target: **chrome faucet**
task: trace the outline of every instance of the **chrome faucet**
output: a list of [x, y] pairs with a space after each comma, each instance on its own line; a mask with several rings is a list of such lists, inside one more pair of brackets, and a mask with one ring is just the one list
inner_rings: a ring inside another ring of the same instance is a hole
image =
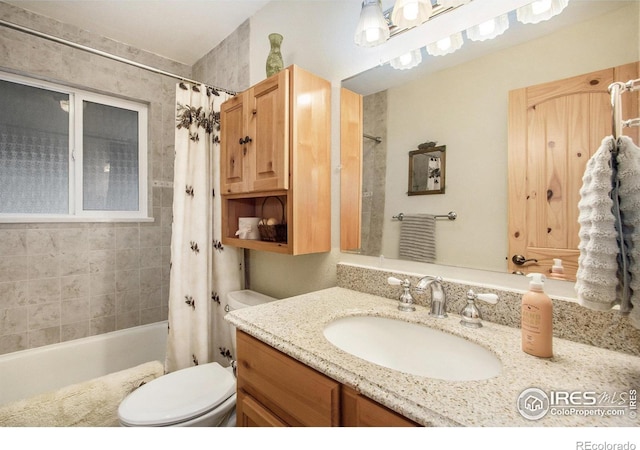
[[428, 287], [430, 287], [431, 295], [431, 303], [429, 315], [439, 318], [447, 318], [446, 309], [446, 294], [442, 285], [442, 278], [438, 277], [426, 276], [421, 278], [416, 286], [416, 290], [419, 292], [423, 292]]
[[480, 300], [492, 304], [496, 304], [498, 300], [498, 295], [489, 293], [477, 294], [471, 289], [467, 293], [467, 304], [460, 313], [461, 319], [460, 324], [467, 327], [476, 328], [482, 327], [482, 316], [481, 312], [476, 305], [476, 300]]
[[403, 293], [400, 295], [399, 300], [398, 308], [400, 311], [409, 312], [415, 311], [414, 300], [410, 292], [410, 282], [406, 279], [403, 281], [397, 278], [393, 277], [387, 277], [388, 284], [393, 285], [400, 285], [403, 289]]

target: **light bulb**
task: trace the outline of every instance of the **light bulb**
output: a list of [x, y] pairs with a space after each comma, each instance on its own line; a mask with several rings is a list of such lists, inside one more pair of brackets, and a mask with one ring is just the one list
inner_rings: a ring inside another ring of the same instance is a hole
[[451, 46], [451, 38], [449, 37], [447, 37], [442, 39], [437, 42], [437, 46], [440, 50], [444, 51], [450, 48]]
[[461, 32], [458, 32], [427, 45], [426, 49], [429, 54], [435, 56], [440, 56], [448, 54], [453, 52], [459, 49], [463, 44], [463, 40]]
[[403, 15], [406, 20], [412, 21], [416, 19], [418, 15], [418, 3], [414, 1], [415, 2], [407, 3], [405, 6], [403, 10]]
[[551, 8], [551, 0], [540, 0], [533, 2], [531, 5], [533, 13], [537, 15], [543, 13], [547, 11]]
[[489, 20], [484, 22], [480, 24], [479, 25], [479, 30], [481, 35], [489, 35], [494, 32], [496, 23], [495, 24], [495, 19], [491, 19]]
[[403, 66], [405, 66], [409, 64], [412, 60], [412, 56], [411, 53], [405, 53], [400, 57], [400, 61]]
[[380, 32], [378, 28], [369, 28], [365, 30], [366, 40], [368, 42], [375, 42], [379, 39], [380, 35]]

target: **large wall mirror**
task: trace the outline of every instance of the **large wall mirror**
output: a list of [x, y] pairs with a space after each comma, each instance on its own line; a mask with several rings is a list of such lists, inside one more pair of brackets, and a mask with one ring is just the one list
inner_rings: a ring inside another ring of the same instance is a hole
[[[436, 226], [436, 264], [508, 272], [508, 193], [507, 168], [509, 91], [571, 77], [640, 60], [639, 42], [640, 2], [596, 0], [571, 0], [563, 13], [547, 22], [534, 25], [521, 25], [512, 18], [510, 29], [496, 39], [483, 42], [468, 42], [454, 54], [437, 57], [429, 56], [423, 51], [423, 62], [413, 69], [401, 71], [382, 65], [343, 81], [343, 87], [362, 95], [363, 134], [377, 139], [362, 138], [361, 246], [349, 250], [364, 255], [398, 258], [401, 222], [392, 218], [400, 214], [422, 213], [444, 215], [453, 210], [457, 213], [457, 220], [438, 220]], [[443, 195], [424, 195], [408, 196], [407, 152], [427, 140], [446, 145], [446, 177]]]

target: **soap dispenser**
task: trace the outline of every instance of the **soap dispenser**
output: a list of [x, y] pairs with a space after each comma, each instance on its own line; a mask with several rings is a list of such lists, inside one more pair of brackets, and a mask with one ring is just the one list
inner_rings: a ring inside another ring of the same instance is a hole
[[552, 301], [544, 291], [544, 285], [545, 275], [538, 273], [531, 273], [526, 276], [532, 278], [529, 287], [531, 289], [522, 296], [521, 313], [522, 350], [527, 353], [537, 357], [548, 358], [553, 357], [552, 342]]
[[566, 280], [566, 275], [565, 277], [562, 261], [561, 259], [554, 258], [553, 261], [553, 265], [550, 271], [550, 273], [549, 278], [561, 280]]

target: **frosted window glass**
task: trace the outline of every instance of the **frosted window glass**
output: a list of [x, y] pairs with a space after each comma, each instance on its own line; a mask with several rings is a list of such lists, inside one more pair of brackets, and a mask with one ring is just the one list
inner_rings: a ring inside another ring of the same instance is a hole
[[138, 112], [107, 105], [84, 101], [83, 106], [83, 210], [120, 211], [137, 211], [139, 206]]
[[69, 95], [48, 90], [0, 80], [0, 97], [2, 104], [0, 111], [0, 213], [26, 213], [69, 214], [69, 118], [68, 113]]

